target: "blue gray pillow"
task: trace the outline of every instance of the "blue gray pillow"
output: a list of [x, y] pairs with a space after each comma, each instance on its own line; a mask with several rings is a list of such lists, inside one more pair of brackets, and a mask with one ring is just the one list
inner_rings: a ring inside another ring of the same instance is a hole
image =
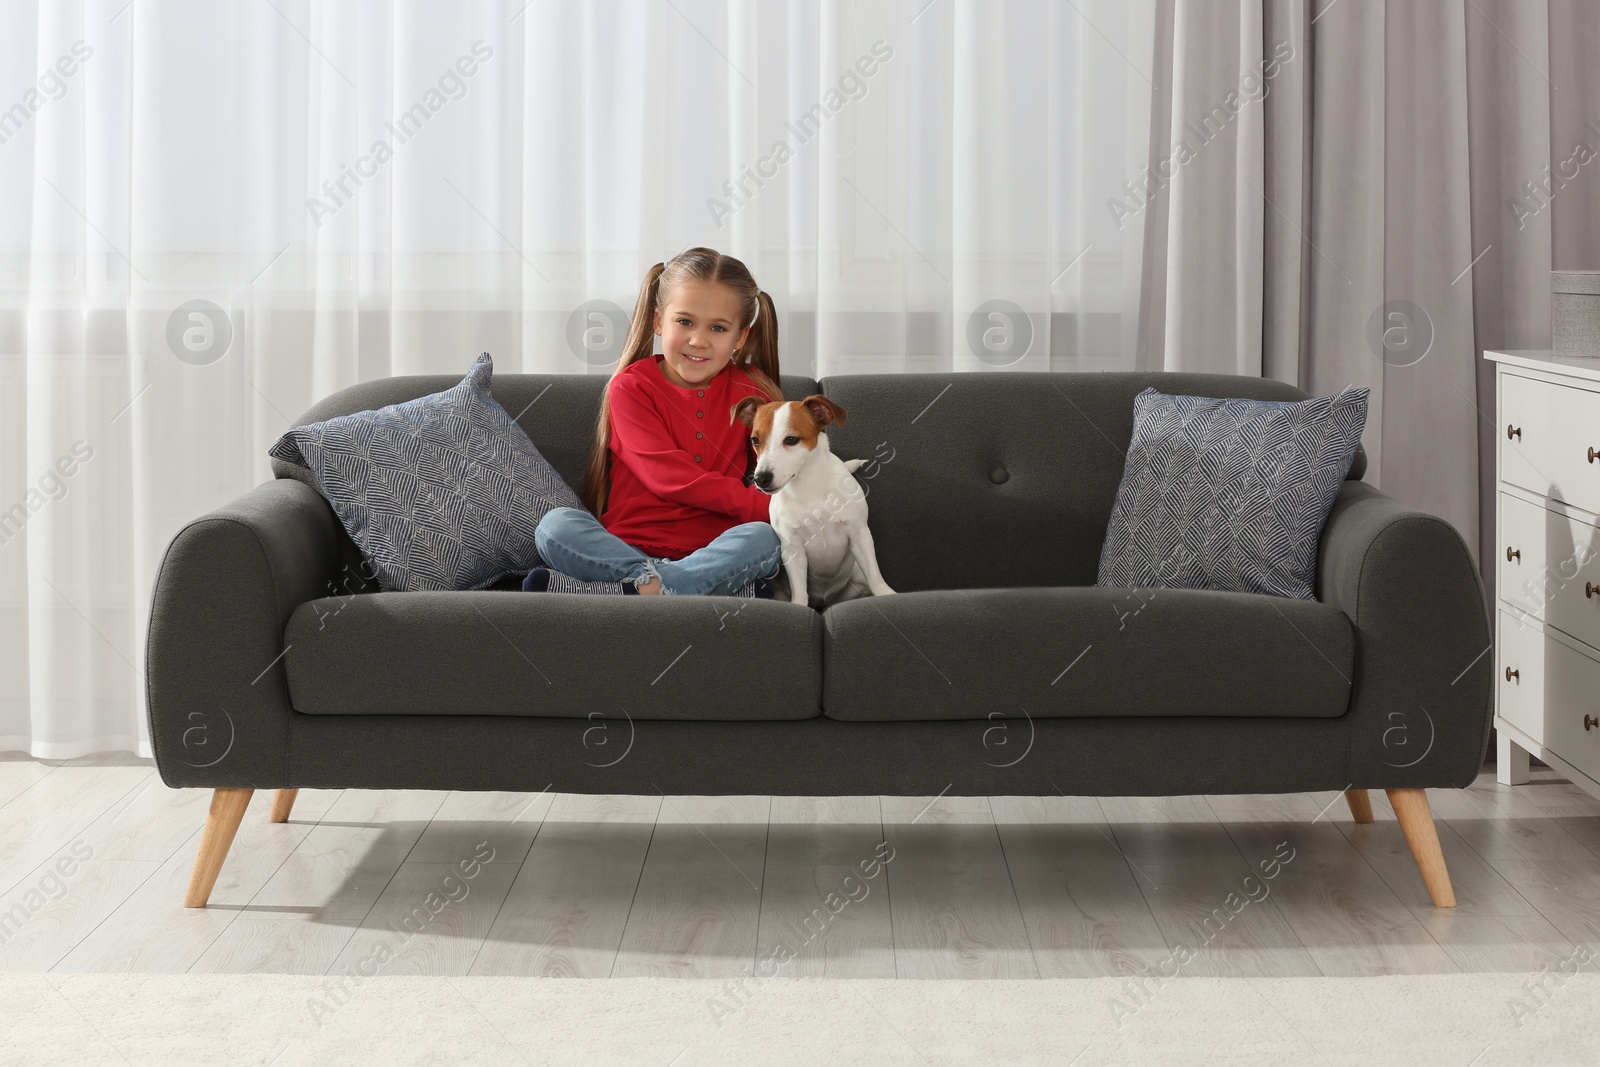
[[1368, 388], [1348, 387], [1333, 395], [1292, 402], [1167, 395], [1148, 387], [1134, 398], [1134, 424], [1122, 480], [1113, 506], [1099, 564], [1098, 585], [1210, 589], [1313, 599], [1318, 545], [1323, 526], [1354, 459], [1366, 421]]
[[579, 499], [490, 392], [493, 364], [484, 352], [457, 386], [434, 395], [290, 429], [269, 451], [269, 455], [307, 469], [350, 536], [372, 566], [381, 590], [481, 590], [507, 575], [546, 565], [535, 548], [534, 532], [541, 518], [554, 507], [583, 507]]

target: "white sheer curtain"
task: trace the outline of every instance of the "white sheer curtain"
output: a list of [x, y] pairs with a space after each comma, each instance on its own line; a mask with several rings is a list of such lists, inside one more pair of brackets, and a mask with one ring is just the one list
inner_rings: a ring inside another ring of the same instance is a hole
[[404, 373], [459, 373], [484, 349], [502, 372], [607, 373], [644, 269], [688, 246], [703, 243], [742, 257], [781, 309], [784, 371], [818, 376], [854, 372], [1113, 369], [1131, 365], [1137, 317], [1141, 217], [1115, 217], [1106, 201], [1146, 163], [1153, 16], [1148, 2], [661, 0], [381, 3], [308, 0], [43, 0], [10, 4], [0, 46], [0, 747], [57, 759], [110, 748], [148, 753], [142, 704], [143, 638], [155, 568], [178, 526], [270, 477], [264, 450], [313, 399], [362, 379]]

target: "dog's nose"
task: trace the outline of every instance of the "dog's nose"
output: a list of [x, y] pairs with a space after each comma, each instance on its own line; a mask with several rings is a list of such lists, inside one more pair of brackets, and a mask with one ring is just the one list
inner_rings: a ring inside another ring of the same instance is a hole
[[753, 480], [756, 485], [763, 489], [770, 489], [773, 478], [770, 470], [762, 470], [756, 472]]

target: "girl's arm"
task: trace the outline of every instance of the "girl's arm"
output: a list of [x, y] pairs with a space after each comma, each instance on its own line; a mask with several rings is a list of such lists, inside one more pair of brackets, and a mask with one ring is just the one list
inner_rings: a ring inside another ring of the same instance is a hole
[[[615, 379], [609, 392], [612, 444], [620, 459], [650, 491], [665, 500], [719, 514], [732, 516], [744, 522], [769, 520], [769, 500], [757, 487], [744, 485], [742, 476], [747, 454], [742, 446], [736, 456], [722, 456], [709, 435], [697, 444], [704, 446], [703, 460], [715, 459], [717, 463], [695, 462], [691, 454], [678, 444], [662, 419], [682, 417], [676, 410], [662, 411], [644, 391], [625, 379]], [[741, 477], [723, 473], [721, 469], [731, 465], [739, 466]]]

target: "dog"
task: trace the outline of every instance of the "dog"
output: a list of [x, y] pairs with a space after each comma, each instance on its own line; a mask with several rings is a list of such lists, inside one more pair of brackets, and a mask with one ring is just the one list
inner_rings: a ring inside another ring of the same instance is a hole
[[748, 395], [732, 406], [730, 422], [742, 422], [749, 430], [757, 459], [752, 483], [771, 496], [770, 523], [779, 534], [790, 602], [807, 603], [816, 598], [825, 606], [868, 595], [881, 596], [895, 593], [881, 576], [867, 519], [866, 493], [852, 475], [864, 460], [842, 460], [832, 453], [825, 426], [845, 423], [846, 411], [822, 394], [814, 394], [799, 401], [765, 402], [763, 397]]

